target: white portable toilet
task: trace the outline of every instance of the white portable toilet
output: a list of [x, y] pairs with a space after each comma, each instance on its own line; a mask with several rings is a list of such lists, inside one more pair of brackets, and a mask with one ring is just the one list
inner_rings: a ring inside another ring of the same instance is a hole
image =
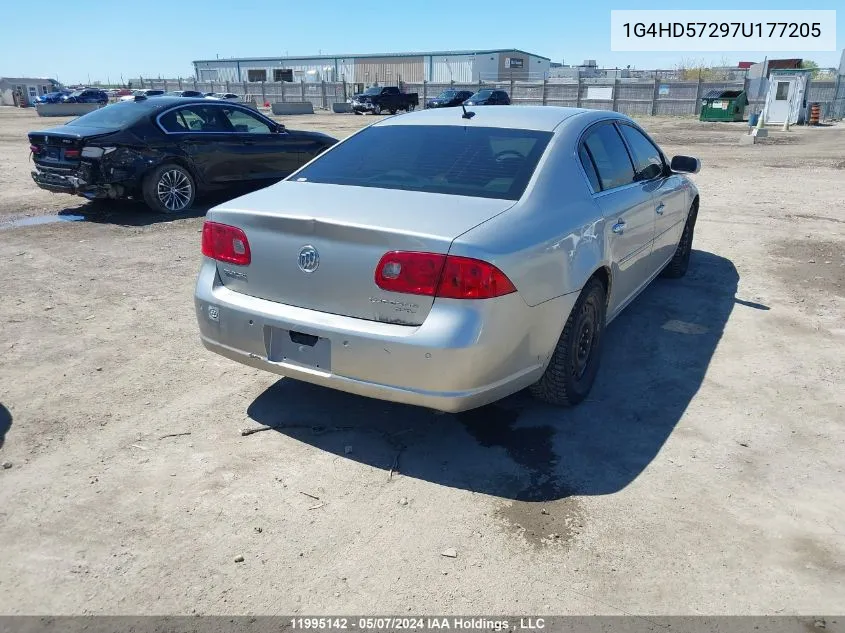
[[795, 69], [775, 69], [770, 72], [768, 92], [762, 114], [766, 124], [782, 124], [788, 120], [790, 125], [804, 123], [807, 117], [807, 96], [809, 91], [811, 71]]

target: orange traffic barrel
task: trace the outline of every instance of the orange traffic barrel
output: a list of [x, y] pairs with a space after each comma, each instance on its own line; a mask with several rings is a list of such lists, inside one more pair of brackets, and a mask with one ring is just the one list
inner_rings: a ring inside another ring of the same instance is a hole
[[809, 125], [819, 125], [820, 117], [820, 104], [814, 102], [811, 106], [810, 112]]

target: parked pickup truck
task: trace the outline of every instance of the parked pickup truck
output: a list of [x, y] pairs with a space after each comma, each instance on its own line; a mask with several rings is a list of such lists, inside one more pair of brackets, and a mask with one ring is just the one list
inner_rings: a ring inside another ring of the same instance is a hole
[[354, 95], [350, 101], [354, 113], [359, 114], [367, 112], [378, 114], [386, 111], [393, 115], [400, 110], [412, 111], [419, 104], [418, 93], [401, 93], [399, 87], [372, 87], [359, 94]]

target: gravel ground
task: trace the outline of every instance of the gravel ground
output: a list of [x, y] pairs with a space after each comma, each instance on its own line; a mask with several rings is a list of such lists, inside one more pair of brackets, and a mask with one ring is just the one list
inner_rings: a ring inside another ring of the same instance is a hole
[[[76, 198], [42, 192], [30, 181], [25, 132], [54, 123], [9, 107], [0, 109], [0, 256], [3, 283], [0, 324], [0, 485], [0, 614], [79, 614], [506, 613], [517, 614], [832, 614], [845, 610], [845, 473], [845, 353], [845, 125], [774, 132], [766, 145], [739, 146], [744, 124], [705, 124], [689, 119], [645, 118], [642, 123], [668, 151], [702, 157], [700, 213], [690, 271], [682, 281], [657, 281], [609, 327], [600, 377], [589, 400], [571, 411], [542, 407], [521, 394], [491, 407], [452, 417], [323, 390], [240, 366], [206, 352], [199, 343], [192, 301], [203, 209], [195, 217], [162, 219], [132, 205], [97, 210]], [[285, 124], [345, 136], [371, 118], [323, 114], [288, 118]], [[10, 227], [10, 220], [71, 214], [85, 220]], [[243, 437], [239, 430], [262, 424], [276, 429]]]

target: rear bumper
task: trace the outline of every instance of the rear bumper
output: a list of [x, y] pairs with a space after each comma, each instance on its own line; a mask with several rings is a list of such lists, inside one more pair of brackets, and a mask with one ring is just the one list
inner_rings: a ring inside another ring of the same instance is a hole
[[41, 188], [49, 191], [75, 194], [79, 193], [88, 184], [83, 180], [74, 172], [63, 172], [37, 169], [30, 172], [35, 183]]
[[127, 190], [124, 185], [108, 183], [94, 183], [87, 181], [82, 170], [44, 168], [39, 166], [31, 172], [31, 176], [36, 185], [42, 189], [56, 193], [64, 193], [83, 196], [90, 199], [95, 198], [115, 198], [123, 196]]
[[[451, 412], [467, 410], [498, 400], [535, 382], [541, 376], [577, 295], [568, 295], [530, 308], [517, 293], [486, 301], [436, 300], [423, 325], [406, 326], [328, 314], [238, 294], [221, 285], [213, 261], [204, 259], [195, 291], [195, 306], [202, 342], [209, 350], [249, 366], [315, 384], [363, 396]], [[329, 367], [316, 368], [282, 360], [270, 360], [273, 336], [286, 329], [327, 340], [330, 358]]]

